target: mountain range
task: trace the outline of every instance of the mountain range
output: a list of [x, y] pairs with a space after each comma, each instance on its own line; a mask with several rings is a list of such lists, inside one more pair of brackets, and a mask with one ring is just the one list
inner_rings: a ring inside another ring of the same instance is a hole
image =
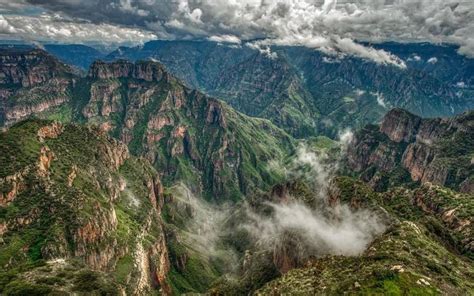
[[406, 70], [357, 58], [339, 58], [301, 47], [273, 47], [270, 54], [243, 47], [200, 41], [152, 41], [140, 47], [122, 47], [107, 55], [83, 46], [46, 45], [45, 50], [14, 46], [0, 49], [0, 235], [0, 293], [7, 295], [69, 295], [125, 295], [204, 293], [213, 295], [350, 294], [430, 294], [463, 295], [473, 293], [473, 261], [474, 125], [471, 59], [458, 56], [454, 46], [388, 43], [375, 46], [398, 55], [406, 64]]

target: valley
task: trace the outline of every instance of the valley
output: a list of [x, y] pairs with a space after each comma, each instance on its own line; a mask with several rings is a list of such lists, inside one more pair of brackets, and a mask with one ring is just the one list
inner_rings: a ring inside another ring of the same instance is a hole
[[[412, 68], [405, 70], [356, 58], [330, 60], [320, 52], [298, 47], [273, 47], [276, 59], [249, 48], [237, 48], [204, 41], [152, 41], [141, 47], [122, 47], [106, 55], [80, 46], [0, 49], [0, 252], [0, 294], [10, 295], [174, 295], [198, 293], [208, 295], [257, 295], [370, 294], [467, 295], [474, 291], [473, 277], [474, 157], [474, 119], [469, 64], [472, 60], [452, 57], [453, 49], [445, 48], [447, 61], [456, 61], [468, 70], [449, 80], [436, 69]], [[407, 59], [412, 56], [403, 45], [385, 44]], [[454, 85], [462, 79], [469, 86], [461, 90]]]

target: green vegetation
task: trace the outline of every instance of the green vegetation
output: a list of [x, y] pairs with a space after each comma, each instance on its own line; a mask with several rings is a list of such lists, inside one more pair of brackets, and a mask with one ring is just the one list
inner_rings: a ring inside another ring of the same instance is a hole
[[[0, 146], [11, 153], [1, 155], [0, 166], [5, 170], [0, 178], [1, 194], [7, 194], [15, 187], [12, 199], [0, 210], [0, 223], [7, 226], [0, 247], [0, 293], [7, 295], [24, 295], [34, 291], [40, 293], [70, 293], [74, 291], [84, 294], [116, 295], [117, 283], [131, 287], [138, 276], [133, 257], [138, 244], [148, 249], [164, 235], [161, 227], [152, 226], [141, 238], [140, 233], [144, 231], [146, 223], [160, 225], [160, 218], [153, 208], [150, 198], [153, 183], [157, 177], [156, 171], [145, 161], [129, 156], [125, 147], [114, 140], [106, 137], [98, 129], [68, 124], [58, 129], [58, 134], [47, 137], [42, 143], [37, 135], [40, 128], [54, 125], [49, 121], [32, 120], [17, 124], [1, 135]], [[93, 272], [88, 269], [76, 272], [87, 264], [93, 264], [90, 259], [103, 261], [104, 266], [96, 265], [95, 269], [110, 269], [110, 274]], [[52, 258], [75, 257], [79, 263], [49, 263], [43, 267], [33, 267]], [[40, 170], [40, 150], [45, 146], [50, 156], [49, 162]], [[114, 254], [123, 254], [118, 262], [105, 256], [106, 252]], [[14, 180], [4, 178], [17, 172], [22, 173]]]
[[[462, 260], [448, 251], [438, 242], [431, 238], [427, 230], [418, 224], [408, 221], [404, 221], [399, 224], [393, 225], [389, 231], [370, 245], [367, 251], [359, 257], [345, 257], [331, 256], [313, 260], [310, 266], [292, 270], [280, 278], [267, 284], [264, 288], [257, 292], [257, 295], [289, 293], [304, 294], [323, 293], [329, 295], [338, 295], [345, 293], [360, 295], [437, 295], [442, 291], [457, 294], [463, 294], [472, 292], [474, 287], [470, 279], [473, 275], [471, 264]], [[439, 267], [434, 269], [433, 265]]]

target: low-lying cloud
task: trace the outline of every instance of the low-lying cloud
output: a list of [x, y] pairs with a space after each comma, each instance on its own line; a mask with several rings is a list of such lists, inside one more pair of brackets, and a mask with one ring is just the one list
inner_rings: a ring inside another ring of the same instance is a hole
[[357, 255], [363, 252], [374, 237], [385, 230], [385, 226], [379, 216], [367, 210], [352, 210], [346, 205], [340, 205], [314, 210], [299, 201], [294, 201], [286, 204], [269, 203], [273, 213], [267, 217], [249, 211], [250, 222], [243, 227], [257, 240], [257, 244], [270, 248], [280, 245], [285, 242], [287, 235], [291, 234], [292, 240], [297, 240], [300, 250], [300, 259], [310, 256], [320, 256], [329, 254], [344, 255]]
[[[238, 269], [238, 257], [230, 246], [225, 247], [221, 242], [222, 236], [227, 236], [244, 231], [251, 242], [245, 242], [245, 246], [253, 246], [253, 251], [273, 253], [274, 263], [279, 269], [278, 256], [290, 257], [295, 267], [311, 257], [317, 257], [330, 254], [351, 256], [361, 254], [374, 238], [386, 229], [385, 219], [377, 213], [366, 209], [354, 209], [345, 204], [329, 202], [328, 193], [332, 179], [338, 169], [338, 160], [326, 153], [313, 151], [308, 145], [302, 144], [298, 148], [293, 158], [289, 163], [277, 165], [273, 163], [269, 167], [276, 169], [290, 180], [303, 179], [311, 188], [313, 197], [311, 201], [303, 201], [300, 196], [287, 196], [257, 201], [257, 205], [245, 202], [232, 207], [211, 205], [192, 194], [187, 187], [181, 184], [174, 189], [179, 202], [188, 205], [192, 210], [192, 218], [188, 223], [186, 234], [188, 245], [212, 257], [224, 258], [233, 271]], [[340, 133], [339, 144], [343, 154], [351, 142], [353, 135], [349, 129]], [[238, 223], [227, 223], [235, 218]]]
[[[320, 256], [328, 254], [347, 255], [356, 255], [361, 253], [374, 238], [385, 230], [386, 226], [384, 219], [377, 214], [366, 209], [353, 209], [344, 203], [329, 204], [328, 193], [330, 183], [338, 167], [337, 160], [331, 159], [327, 154], [314, 152], [306, 145], [301, 145], [297, 150], [296, 156], [288, 167], [287, 176], [305, 177], [313, 187], [315, 197], [310, 205], [292, 196], [285, 197], [283, 202], [267, 202], [266, 204], [271, 210], [271, 214], [260, 214], [248, 207], [247, 214], [250, 222], [243, 227], [257, 240], [258, 244], [271, 248], [277, 248], [286, 242], [289, 235], [293, 243], [297, 242], [297, 256], [301, 259], [311, 256]], [[353, 135], [349, 129], [340, 133], [340, 144], [343, 151], [350, 145]], [[302, 171], [302, 167], [310, 168]]]

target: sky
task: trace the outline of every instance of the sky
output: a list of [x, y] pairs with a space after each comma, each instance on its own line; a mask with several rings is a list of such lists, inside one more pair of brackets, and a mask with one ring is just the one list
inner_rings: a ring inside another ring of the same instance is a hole
[[376, 62], [404, 67], [404, 62], [388, 52], [363, 45], [359, 41], [378, 42], [390, 41], [409, 42], [452, 43], [459, 46], [458, 53], [474, 58], [474, 0], [355, 0], [351, 1], [323, 0], [0, 0], [0, 38], [66, 43], [100, 43], [112, 45], [125, 44], [138, 44], [157, 39], [182, 40], [205, 40], [255, 48], [271, 56], [269, 45], [298, 45], [313, 48], [328, 54], [340, 56], [351, 55], [369, 59]]

